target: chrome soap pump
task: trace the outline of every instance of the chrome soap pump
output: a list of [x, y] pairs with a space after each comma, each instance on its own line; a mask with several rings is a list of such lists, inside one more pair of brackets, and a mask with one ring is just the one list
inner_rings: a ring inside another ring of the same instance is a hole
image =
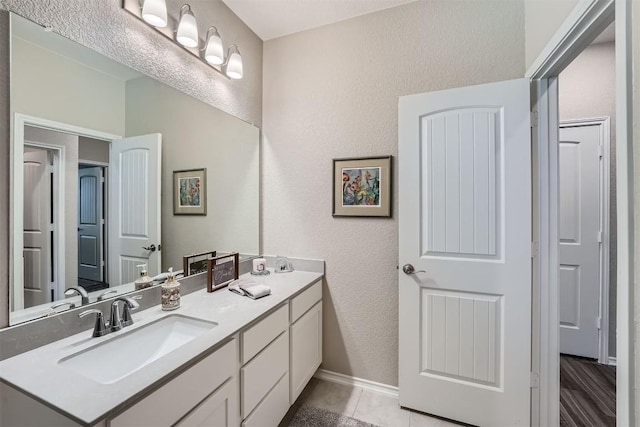
[[162, 310], [168, 311], [169, 310], [174, 310], [180, 307], [180, 284], [175, 278], [173, 274], [173, 269], [172, 266], [169, 270], [169, 274], [166, 282], [161, 285], [161, 298]]

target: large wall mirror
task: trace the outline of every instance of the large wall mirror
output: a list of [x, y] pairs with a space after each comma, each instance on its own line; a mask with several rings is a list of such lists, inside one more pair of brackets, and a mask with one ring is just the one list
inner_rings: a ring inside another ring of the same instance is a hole
[[63, 302], [83, 303], [69, 288], [81, 288], [90, 294], [89, 302], [108, 291], [122, 292], [131, 289], [141, 264], [146, 264], [150, 277], [172, 268], [181, 269], [183, 255], [205, 251], [238, 252], [249, 258], [259, 252], [259, 149], [260, 129], [135, 71], [12, 13], [11, 18], [11, 75], [12, 167], [11, 200], [10, 325], [69, 308], [70, 303], [51, 308]]

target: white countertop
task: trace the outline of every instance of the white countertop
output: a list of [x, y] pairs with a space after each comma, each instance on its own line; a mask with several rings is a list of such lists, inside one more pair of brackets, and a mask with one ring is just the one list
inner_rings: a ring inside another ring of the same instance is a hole
[[[205, 289], [194, 292], [181, 298], [181, 308], [173, 311], [162, 311], [160, 305], [139, 312], [133, 311], [134, 325], [99, 338], [91, 338], [91, 329], [0, 362], [0, 379], [35, 398], [68, 417], [83, 424], [93, 424], [131, 403], [131, 399], [151, 388], [162, 379], [204, 352], [221, 343], [253, 321], [323, 277], [322, 273], [295, 271], [288, 273], [260, 276], [242, 275], [271, 287], [272, 295], [256, 300], [240, 296], [224, 288], [209, 294]], [[112, 384], [101, 384], [58, 364], [59, 360], [133, 330], [170, 314], [177, 314], [217, 322], [218, 326], [119, 381]]]

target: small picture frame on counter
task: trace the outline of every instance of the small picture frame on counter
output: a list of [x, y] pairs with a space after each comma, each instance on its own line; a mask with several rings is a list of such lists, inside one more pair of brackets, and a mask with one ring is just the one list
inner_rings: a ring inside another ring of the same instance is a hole
[[218, 289], [226, 286], [234, 280], [238, 279], [239, 275], [239, 254], [237, 252], [207, 259], [207, 292], [210, 293]]
[[188, 255], [183, 257], [183, 265], [184, 277], [200, 273], [207, 272], [207, 260], [210, 258], [216, 257], [216, 251], [208, 251], [195, 254]]

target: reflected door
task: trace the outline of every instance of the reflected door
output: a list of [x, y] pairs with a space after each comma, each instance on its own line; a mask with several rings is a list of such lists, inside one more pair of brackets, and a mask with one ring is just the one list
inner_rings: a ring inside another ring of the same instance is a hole
[[45, 149], [29, 149], [24, 154], [24, 217], [23, 221], [24, 233], [23, 250], [24, 274], [24, 308], [46, 303], [52, 301], [49, 288], [52, 251], [51, 243], [53, 230], [51, 226], [53, 213], [52, 200], [52, 154]]
[[399, 288], [399, 400], [401, 406], [479, 426], [513, 426], [530, 424], [531, 310], [531, 166], [529, 80], [516, 80], [402, 97], [399, 104]]
[[161, 241], [161, 134], [151, 134], [114, 140], [110, 144], [109, 201], [109, 258], [109, 279], [112, 284], [121, 284], [133, 282], [138, 276], [137, 265], [147, 264], [150, 277], [156, 275], [161, 271], [160, 245]]
[[561, 127], [559, 133], [560, 146], [559, 150], [560, 228], [560, 245], [559, 252], [560, 270], [559, 275], [560, 353], [594, 358], [598, 358], [599, 336], [598, 322], [600, 298], [600, 164], [599, 147], [601, 143], [602, 126], [598, 125]]
[[78, 206], [78, 278], [99, 282], [103, 282], [103, 245], [102, 241], [103, 221], [103, 176], [101, 167], [91, 167], [79, 169]]

